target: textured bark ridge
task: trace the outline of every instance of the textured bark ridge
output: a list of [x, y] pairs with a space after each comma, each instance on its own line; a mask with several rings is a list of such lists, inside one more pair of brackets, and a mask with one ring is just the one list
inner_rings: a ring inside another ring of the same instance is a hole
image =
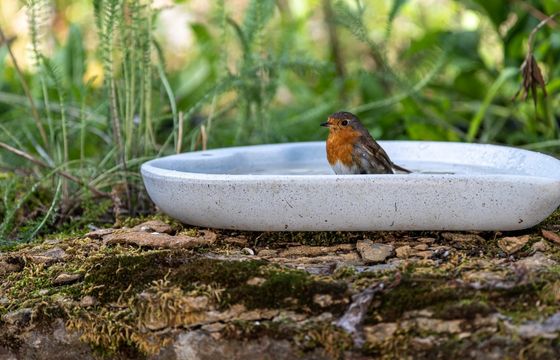
[[92, 359], [96, 358], [147, 359], [360, 359], [365, 356], [431, 358], [519, 357], [560, 358], [560, 249], [558, 220], [554, 216], [540, 228], [522, 233], [449, 233], [433, 232], [411, 233], [249, 233], [200, 229], [155, 219], [131, 227], [96, 230], [82, 236], [47, 240], [42, 243], [0, 253], [0, 359]]

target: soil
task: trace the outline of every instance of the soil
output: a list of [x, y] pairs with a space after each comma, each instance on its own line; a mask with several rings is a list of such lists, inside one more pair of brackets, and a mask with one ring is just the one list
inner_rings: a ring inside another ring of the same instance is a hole
[[162, 216], [146, 219], [128, 219], [127, 226], [95, 230], [81, 236], [54, 236], [38, 244], [31, 244], [0, 253], [0, 359], [82, 359], [105, 358], [132, 359], [282, 359], [443, 358], [560, 358], [560, 213], [556, 213], [538, 227], [517, 233], [481, 232], [380, 232], [264, 233], [223, 231], [184, 226]]

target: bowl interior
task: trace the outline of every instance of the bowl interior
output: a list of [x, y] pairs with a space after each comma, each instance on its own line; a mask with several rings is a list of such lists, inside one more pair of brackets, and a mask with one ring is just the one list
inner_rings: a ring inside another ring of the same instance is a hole
[[[560, 178], [560, 162], [552, 157], [538, 153], [515, 148], [491, 145], [435, 142], [395, 141], [379, 141], [380, 145], [386, 150], [393, 162], [411, 170], [416, 174], [496, 175], [508, 175], [535, 176], [553, 178]], [[159, 169], [186, 173], [242, 175], [334, 175], [326, 159], [324, 142], [278, 144], [229, 148], [195, 152], [176, 155], [150, 161], [148, 165]]]

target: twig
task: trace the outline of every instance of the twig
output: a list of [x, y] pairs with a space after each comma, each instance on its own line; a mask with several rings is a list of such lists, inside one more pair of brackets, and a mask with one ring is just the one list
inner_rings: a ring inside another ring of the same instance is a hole
[[176, 148], [176, 152], [178, 155], [181, 151], [182, 147], [183, 131], [184, 125], [183, 123], [184, 119], [183, 113], [181, 110], [178, 114], [178, 130]]
[[534, 36], [535, 38], [537, 32], [545, 25], [551, 21], [557, 16], [560, 15], [560, 11], [551, 15], [544, 19], [532, 30], [528, 39], [528, 52], [532, 53], [533, 52], [533, 48]]
[[54, 169], [53, 167], [39, 159], [24, 151], [20, 150], [2, 142], [0, 142], [0, 147], [18, 156], [22, 157], [31, 162], [42, 167], [52, 169], [61, 176], [65, 177], [65, 178], [78, 184], [83, 186], [87, 186], [91, 192], [98, 196], [105, 197], [110, 197], [110, 194], [99, 190], [90, 184], [86, 184], [78, 178], [62, 170], [58, 169]]
[[17, 74], [22, 87], [29, 102], [33, 118], [34, 118], [35, 122], [45, 146], [48, 147], [48, 141], [46, 133], [41, 121], [38, 111], [32, 96], [31, 95], [29, 88], [24, 78], [23, 74], [15, 56], [12, 51], [10, 43], [6, 38], [3, 31], [0, 26], [0, 44], [5, 43], [9, 54]]
[[531, 4], [523, 1], [517, 1], [521, 7], [522, 7], [529, 12], [533, 16], [539, 20], [543, 21], [547, 20], [546, 21], [549, 27], [557, 27], [558, 23], [552, 19], [549, 18], [546, 14], [542, 12]]
[[201, 134], [202, 150], [206, 150], [207, 148], [207, 134], [205, 125], [201, 125], [200, 130]]

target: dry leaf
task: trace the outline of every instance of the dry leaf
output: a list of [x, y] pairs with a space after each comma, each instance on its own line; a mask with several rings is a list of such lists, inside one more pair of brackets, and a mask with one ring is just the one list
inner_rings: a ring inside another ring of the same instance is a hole
[[557, 233], [547, 230], [542, 230], [542, 234], [544, 238], [550, 241], [556, 243], [554, 244], [560, 245], [560, 237]]
[[120, 244], [135, 245], [140, 247], [163, 248], [194, 248], [211, 245], [216, 239], [216, 233], [209, 231], [200, 231], [203, 236], [195, 236], [179, 235], [173, 236], [163, 233], [131, 232], [123, 232], [110, 234], [104, 237], [104, 243], [109, 245], [116, 244]]

